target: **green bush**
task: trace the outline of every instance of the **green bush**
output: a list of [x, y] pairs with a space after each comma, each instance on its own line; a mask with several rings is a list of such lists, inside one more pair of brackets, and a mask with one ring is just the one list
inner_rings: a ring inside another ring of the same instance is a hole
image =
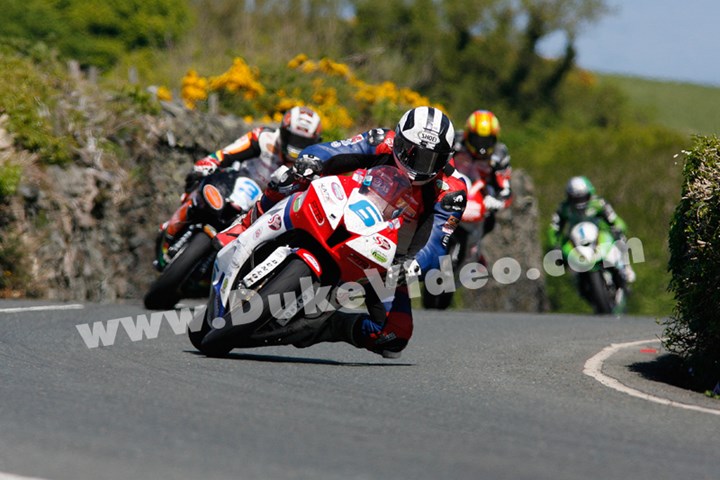
[[[0, 84], [13, 87], [0, 90], [0, 114], [4, 113], [8, 115], [9, 128], [13, 133], [18, 144], [29, 151], [37, 153], [44, 164], [64, 164], [70, 161], [72, 149], [76, 144], [74, 139], [69, 135], [63, 135], [55, 131], [53, 123], [53, 114], [57, 100], [62, 97], [63, 87], [63, 75], [57, 62], [52, 59], [48, 51], [42, 47], [33, 48], [12, 43], [0, 44]], [[28, 56], [27, 52], [33, 52], [34, 56]]]
[[697, 136], [692, 150], [686, 152], [686, 159], [683, 171], [684, 180], [681, 199], [675, 210], [669, 234], [670, 259], [669, 268], [672, 276], [669, 287], [674, 294], [676, 304], [672, 317], [665, 322], [666, 347], [685, 358], [697, 373], [713, 382], [720, 379], [720, 303], [720, 142], [716, 136], [708, 137]]

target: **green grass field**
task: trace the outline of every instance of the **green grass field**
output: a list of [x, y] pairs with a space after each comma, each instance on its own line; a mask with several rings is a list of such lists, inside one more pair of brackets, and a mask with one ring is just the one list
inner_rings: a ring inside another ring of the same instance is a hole
[[[683, 150], [689, 150], [693, 143], [692, 134], [711, 135], [720, 133], [720, 88], [615, 76], [600, 76], [598, 81], [612, 83], [627, 97], [633, 111], [640, 110], [639, 121], [629, 121], [614, 129], [596, 129], [580, 130], [570, 127], [554, 131], [544, 137], [541, 143], [528, 143], [514, 137], [512, 129], [505, 138], [513, 151], [513, 167], [527, 169], [534, 180], [540, 208], [540, 228], [543, 235], [558, 202], [563, 198], [565, 184], [571, 175], [587, 175], [597, 187], [598, 193], [604, 196], [627, 222], [629, 236], [642, 240], [645, 256], [644, 262], [634, 266], [639, 277], [628, 306], [631, 313], [666, 317], [674, 307], [674, 299], [666, 289], [670, 278], [667, 268], [669, 257], [667, 241], [670, 219], [680, 198], [681, 174], [684, 159]], [[591, 311], [577, 296], [568, 278], [548, 279], [550, 298], [553, 310], [564, 312]]]
[[616, 86], [627, 95], [632, 104], [640, 108], [660, 124], [685, 134], [720, 135], [720, 87], [705, 86], [692, 84], [660, 81], [633, 77], [610, 75], [598, 75], [599, 81]]

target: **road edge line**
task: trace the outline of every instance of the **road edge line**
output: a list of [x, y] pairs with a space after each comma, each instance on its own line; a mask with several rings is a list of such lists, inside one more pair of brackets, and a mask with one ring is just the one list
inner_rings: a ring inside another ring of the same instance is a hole
[[660, 404], [678, 408], [716, 415], [720, 415], [720, 410], [682, 403], [648, 394], [629, 387], [616, 379], [602, 373], [602, 368], [605, 361], [620, 350], [626, 348], [637, 346], [649, 343], [658, 343], [662, 341], [658, 339], [645, 340], [623, 343], [609, 345], [585, 362], [583, 373], [593, 378], [602, 384], [617, 391], [648, 401]]
[[80, 304], [58, 304], [56, 305], [45, 305], [25, 307], [14, 307], [0, 308], [0, 313], [13, 313], [38, 311], [61, 310], [73, 310], [84, 309], [84, 305]]

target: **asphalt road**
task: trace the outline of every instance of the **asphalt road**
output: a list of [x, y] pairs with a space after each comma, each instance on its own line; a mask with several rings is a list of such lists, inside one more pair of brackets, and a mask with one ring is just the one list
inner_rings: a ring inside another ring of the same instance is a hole
[[[158, 338], [132, 342], [120, 327], [114, 345], [88, 349], [75, 325], [147, 313], [138, 305], [85, 305], [76, 309], [26, 310], [45, 303], [0, 300], [0, 480], [34, 477], [51, 480], [118, 479], [601, 479], [720, 479], [720, 402], [644, 378], [641, 366], [657, 361], [661, 327], [651, 318], [472, 313], [416, 312], [415, 337], [401, 359], [391, 361], [340, 343], [320, 345], [303, 350], [284, 347], [238, 351], [227, 359], [210, 359], [196, 354], [184, 335], [176, 335], [168, 325], [161, 326]], [[587, 362], [607, 346], [645, 340], [652, 342], [618, 348], [601, 363], [599, 369], [633, 391], [676, 402], [670, 406], [611, 388], [583, 372]], [[707, 410], [689, 410], [679, 403], [700, 406]]]

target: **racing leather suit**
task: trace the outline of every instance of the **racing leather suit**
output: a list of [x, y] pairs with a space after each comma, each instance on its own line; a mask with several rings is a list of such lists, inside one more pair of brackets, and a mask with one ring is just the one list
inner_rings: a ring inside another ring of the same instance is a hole
[[[413, 322], [410, 297], [407, 285], [398, 285], [392, 298], [381, 298], [371, 287], [367, 286], [365, 301], [369, 313], [349, 313], [338, 310], [320, 324], [306, 330], [297, 325], [292, 330], [303, 330], [294, 338], [288, 337], [289, 343], [302, 348], [321, 342], [331, 342], [344, 341], [358, 347], [391, 357], [399, 356], [399, 352], [405, 348], [413, 332]], [[404, 224], [396, 255], [404, 255], [404, 265], [411, 265], [414, 271], [408, 273], [422, 275], [439, 266], [439, 258], [447, 253], [447, 247], [451, 235], [460, 222], [467, 198], [467, 189], [464, 181], [453, 175], [454, 167], [448, 164], [435, 179], [423, 185], [413, 187], [413, 195], [418, 201], [418, 211], [410, 213], [410, 221]], [[312, 154], [322, 162], [320, 175], [335, 175], [381, 165], [396, 165], [392, 151], [395, 131], [377, 128], [345, 140], [315, 144], [304, 149], [299, 158]], [[267, 190], [261, 202], [264, 211], [280, 199], [276, 195], [267, 195]], [[299, 320], [309, 324], [314, 320]]]
[[[279, 167], [285, 163], [280, 146], [280, 129], [262, 126], [257, 127], [237, 139], [229, 145], [195, 162], [192, 171], [186, 179], [186, 192], [199, 179], [213, 172], [218, 168], [228, 168], [235, 162], [243, 162], [243, 167], [248, 170], [249, 175], [264, 189], [269, 183], [272, 173]], [[257, 161], [248, 162], [256, 159]]]

